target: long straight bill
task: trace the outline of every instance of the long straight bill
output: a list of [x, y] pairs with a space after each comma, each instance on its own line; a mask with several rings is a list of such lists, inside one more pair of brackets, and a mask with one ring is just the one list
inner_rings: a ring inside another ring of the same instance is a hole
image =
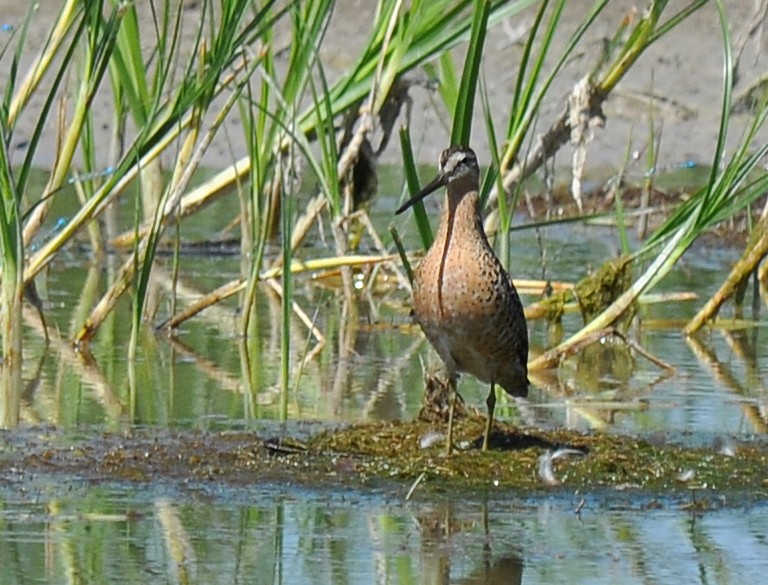
[[445, 184], [443, 175], [441, 174], [434, 179], [417, 194], [407, 201], [396, 210], [395, 214], [398, 215], [406, 210], [416, 203], [422, 200]]

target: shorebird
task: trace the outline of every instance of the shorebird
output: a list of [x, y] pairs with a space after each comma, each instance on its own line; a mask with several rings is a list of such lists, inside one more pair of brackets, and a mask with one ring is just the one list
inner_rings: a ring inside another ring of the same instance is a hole
[[457, 394], [457, 379], [460, 372], [469, 373], [491, 386], [486, 400], [488, 415], [482, 446], [487, 451], [495, 408], [497, 383], [511, 396], [527, 396], [529, 383], [527, 375], [528, 333], [522, 304], [511, 279], [494, 253], [484, 232], [479, 204], [479, 169], [475, 153], [467, 147], [455, 146], [441, 152], [438, 176], [397, 210], [398, 215], [442, 186], [446, 187], [446, 195], [440, 223], [435, 239], [426, 255], [415, 270], [413, 284], [413, 316], [445, 364], [451, 394], [446, 449], [449, 456], [452, 449], [453, 420]]

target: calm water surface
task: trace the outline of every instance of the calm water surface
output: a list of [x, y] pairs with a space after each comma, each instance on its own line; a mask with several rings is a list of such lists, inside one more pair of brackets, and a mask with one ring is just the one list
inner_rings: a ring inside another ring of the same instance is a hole
[[[413, 418], [421, 406], [424, 367], [436, 367], [439, 362], [418, 330], [409, 326], [409, 295], [391, 280], [379, 282], [374, 291], [360, 290], [352, 303], [345, 303], [336, 278], [321, 280], [299, 276], [295, 283], [295, 301], [325, 337], [320, 345], [297, 316], [292, 323], [292, 389], [286, 400], [280, 393], [280, 298], [265, 285], [257, 296], [258, 311], [247, 351], [240, 341], [238, 299], [210, 308], [182, 326], [176, 341], [153, 335], [148, 327], [139, 345], [139, 367], [129, 373], [126, 361], [131, 306], [126, 299], [92, 341], [93, 362], [85, 363], [70, 352], [69, 341], [85, 316], [122, 259], [109, 257], [105, 266], [90, 263], [87, 251], [72, 250], [53, 265], [38, 285], [45, 301], [47, 318], [59, 337], [46, 349], [40, 328], [27, 329], [28, 358], [25, 373], [30, 389], [21, 399], [21, 421], [29, 423], [50, 422], [67, 427], [94, 423], [117, 429], [136, 424], [190, 427], [242, 428], [262, 419], [347, 421]], [[763, 373], [768, 355], [768, 333], [763, 325], [739, 329], [717, 328], [687, 340], [680, 332], [684, 323], [722, 283], [739, 251], [701, 244], [687, 255], [676, 270], [653, 292], [696, 292], [699, 300], [642, 305], [631, 336], [638, 344], [673, 367], [673, 371], [663, 369], [619, 343], [605, 342], [564, 363], [559, 369], [534, 376], [529, 404], [523, 409], [501, 397], [498, 415], [526, 424], [639, 433], [672, 432], [690, 434], [707, 441], [722, 434], [745, 438], [766, 432], [766, 381]], [[593, 226], [546, 229], [542, 234], [546, 270], [541, 269], [542, 246], [533, 231], [513, 232], [510, 264], [514, 277], [572, 282], [619, 250], [615, 230]], [[239, 276], [239, 256], [191, 255], [184, 256], [176, 294], [178, 307]], [[153, 324], [169, 316], [173, 297], [170, 258], [158, 259], [150, 301]], [[469, 403], [482, 408], [486, 387], [469, 376], [460, 381], [461, 392]], [[551, 343], [545, 322], [530, 322], [532, 353], [542, 352]], [[392, 220], [394, 201], [382, 203], [374, 219], [383, 233]], [[566, 336], [580, 327], [578, 314], [566, 314], [563, 329]], [[208, 212], [208, 222], [231, 216], [223, 205]], [[301, 369], [298, 365], [306, 352], [318, 348], [318, 354]], [[307, 257], [318, 256], [317, 244], [301, 252]], [[245, 373], [245, 355], [253, 363], [250, 381]], [[720, 313], [727, 318], [734, 314], [730, 304]], [[523, 297], [526, 304], [535, 303], [537, 295]], [[407, 232], [411, 223], [400, 221], [399, 227]]]
[[[439, 363], [420, 333], [409, 325], [410, 296], [392, 277], [380, 278], [368, 289], [363, 278], [352, 302], [345, 302], [337, 276], [321, 279], [298, 275], [294, 283], [295, 303], [324, 336], [320, 342], [296, 315], [291, 324], [291, 392], [287, 398], [280, 393], [281, 306], [279, 297], [266, 285], [257, 292], [257, 309], [247, 349], [240, 337], [240, 297], [210, 308], [183, 325], [176, 340], [154, 335], [148, 326], [139, 342], [138, 367], [130, 372], [125, 359], [130, 332], [130, 299], [124, 298], [92, 342], [93, 360], [87, 363], [70, 352], [70, 341], [125, 259], [111, 254], [102, 262], [93, 261], [84, 236], [83, 246], [66, 248], [37, 280], [54, 340], [47, 348], [33, 315], [27, 315], [25, 377], [29, 387], [20, 400], [21, 423], [52, 423], [67, 428], [91, 423], [113, 429], [139, 424], [173, 427], [242, 427], [263, 419], [314, 420], [404, 419], [419, 411], [423, 387], [423, 368]], [[654, 292], [696, 292], [697, 301], [659, 303], [641, 307], [632, 336], [639, 344], [674, 367], [673, 375], [614, 342], [593, 348], [554, 371], [535, 378], [529, 406], [522, 411], [502, 398], [498, 414], [521, 423], [589, 429], [598, 428], [639, 433], [665, 431], [746, 436], [765, 433], [765, 379], [761, 374], [768, 352], [765, 326], [738, 330], [717, 329], [688, 341], [680, 333], [683, 324], [719, 286], [739, 252], [711, 240], [690, 251], [677, 268]], [[574, 282], [621, 250], [615, 227], [573, 224], [541, 230], [512, 231], [508, 264], [513, 277]], [[160, 256], [153, 271], [147, 320], [155, 325], [216, 287], [238, 278], [242, 270], [238, 245], [233, 243], [226, 254], [183, 253], [175, 286], [171, 257]], [[380, 197], [372, 206], [372, 221], [381, 235], [394, 223], [411, 249], [419, 248], [410, 217], [394, 217], [397, 200], [402, 184], [396, 168], [381, 174]], [[183, 223], [181, 237], [185, 241], [232, 238], [233, 193]], [[40, 237], [56, 229], [70, 217], [77, 203], [74, 193], [61, 192]], [[297, 254], [298, 260], [332, 255], [329, 234], [316, 232]], [[530, 322], [532, 353], [544, 351], [553, 342], [544, 322]], [[486, 389], [468, 376], [459, 384], [466, 401], [482, 407]], [[562, 328], [566, 336], [580, 327], [579, 316], [567, 313]], [[373, 253], [370, 238], [362, 237], [362, 253]], [[441, 203], [438, 197], [426, 202], [435, 215]], [[128, 221], [134, 214], [129, 200], [122, 211]], [[316, 350], [316, 357], [299, 367], [306, 352]], [[539, 292], [522, 298], [527, 305], [536, 302]], [[732, 314], [732, 304], [722, 310], [726, 318]]]
[[[12, 470], [0, 480], [0, 584], [60, 583], [301, 584], [349, 583], [434, 584], [454, 583], [725, 584], [764, 582], [768, 573], [768, 506], [763, 502], [725, 502], [728, 506], [696, 516], [684, 509], [685, 500], [654, 502], [620, 494], [583, 494], [584, 510], [575, 515], [582, 494], [525, 501], [499, 490], [488, 502], [452, 500], [404, 502], [404, 492], [310, 492], [286, 486], [165, 485], [161, 480], [144, 485], [92, 484], [73, 477], [39, 476]], [[295, 301], [325, 337], [322, 348], [297, 316], [291, 326], [291, 393], [280, 393], [280, 300], [267, 286], [258, 292], [258, 310], [247, 349], [238, 334], [239, 298], [214, 307], [184, 325], [175, 341], [143, 331], [136, 369], [126, 363], [130, 316], [130, 299], [103, 326], [92, 344], [93, 361], [74, 354], [69, 343], [125, 258], [110, 255], [104, 263], [93, 263], [87, 248], [65, 250], [37, 281], [53, 340], [47, 347], [33, 313], [26, 314], [24, 391], [14, 404], [19, 426], [0, 437], [0, 456], [14, 447], [13, 433], [48, 433], [51, 427], [86, 436], [144, 428], [260, 429], [265, 420], [333, 422], [411, 418], [419, 411], [423, 387], [423, 366], [436, 362], [419, 332], [408, 328], [408, 294], [383, 282], [374, 293], [361, 289], [348, 305], [337, 287], [297, 276]], [[602, 343], [534, 381], [529, 402], [523, 407], [501, 398], [496, 415], [513, 423], [659, 436], [705, 445], [718, 441], [733, 445], [765, 435], [768, 428], [766, 369], [768, 342], [765, 325], [743, 329], [716, 328], [690, 341], [679, 334], [683, 324], [721, 284], [737, 253], [714, 243], [693, 249], [657, 291], [694, 291], [701, 297], [692, 303], [669, 302], [642, 307], [633, 340], [674, 367], [673, 374], [616, 344]], [[690, 23], [679, 51], [660, 40], [628, 94], [649, 90], [693, 107], [700, 115], [665, 121], [665, 152], [679, 160], [714, 144], [720, 87], [697, 67], [703, 59], [719, 72], [720, 47], [713, 11]], [[509, 266], [515, 277], [574, 281], [620, 249], [614, 229], [580, 225], [541, 232], [514, 232]], [[169, 258], [160, 258], [154, 271], [148, 320], [155, 325], [173, 313], [174, 297], [181, 306], [242, 274], [239, 257], [184, 254], [176, 287]], [[600, 138], [609, 147], [592, 152], [597, 160], [618, 165], [637, 123], [638, 107], [622, 106], [620, 97], [612, 106], [633, 115], [614, 115]], [[183, 224], [182, 239], [226, 235], [237, 204], [231, 196]], [[349, 41], [360, 42], [357, 4], [334, 37], [344, 40], [336, 68], [348, 69]], [[506, 53], [496, 51], [497, 79], [489, 78], [489, 87], [506, 100], [515, 82]], [[376, 201], [374, 223], [384, 235], [397, 205], [393, 199]], [[467, 402], [482, 408], [486, 389], [472, 379], [463, 379], [460, 388]], [[550, 333], [542, 323], [530, 323], [533, 352], [550, 345]], [[2, 0], [2, 23], [15, 22], [28, 3]], [[72, 214], [65, 203], [76, 198], [60, 193], [48, 228]], [[330, 246], [319, 235], [298, 256], [314, 259]], [[555, 81], [556, 110], [575, 78]], [[616, 23], [634, 10], [632, 2], [613, 2]], [[234, 131], [216, 156], [225, 165], [232, 157]], [[97, 113], [95, 129], [112, 116], [110, 99]], [[399, 192], [397, 182], [382, 176], [382, 193]], [[434, 116], [417, 108], [429, 128], [443, 129]], [[415, 248], [408, 217], [396, 223]], [[576, 315], [564, 319], [565, 336], [580, 326]], [[318, 354], [300, 371], [298, 366], [307, 350], [318, 348]], [[47, 15], [57, 2], [40, 2], [40, 13]], [[422, 149], [439, 149], [430, 132]], [[46, 36], [32, 30], [31, 41], [41, 43]], [[38, 119], [32, 107], [26, 135]], [[744, 23], [753, 20], [752, 9], [744, 9]], [[502, 40], [488, 46], [507, 47], [506, 31]], [[742, 70], [758, 59], [743, 59]], [[399, 161], [396, 147], [386, 154]], [[762, 69], [744, 78], [760, 78]]]
[[[574, 514], [581, 495], [523, 502], [500, 491], [487, 502], [404, 500], [404, 493], [312, 493], [279, 486], [236, 489], [225, 486], [89, 485], [76, 478], [27, 477], [2, 479], [0, 483], [0, 583], [724, 583], [755, 582], [768, 573], [768, 508], [762, 502], [727, 502], [728, 506], [696, 517], [683, 509], [684, 500], [650, 504], [617, 494], [586, 494], [582, 516]], [[238, 300], [208, 310], [183, 326], [174, 342], [147, 330], [140, 341], [138, 366], [131, 372], [127, 363], [129, 301], [102, 328], [94, 341], [92, 362], [73, 354], [68, 341], [91, 306], [122, 259], [110, 256], [104, 265], [91, 263], [87, 250], [71, 249], [54, 263], [38, 284], [54, 339], [46, 348], [33, 316], [27, 316], [25, 377], [27, 388], [19, 400], [19, 425], [27, 434], [46, 424], [70, 432], [128, 431], [136, 425], [162, 428], [257, 429], [266, 420], [350, 421], [412, 418], [421, 408], [423, 365], [436, 362], [419, 332], [408, 327], [408, 293], [382, 281], [373, 293], [362, 289], [349, 305], [337, 287], [305, 277], [297, 277], [295, 301], [323, 333], [325, 344], [301, 372], [294, 366], [289, 396], [280, 395], [280, 301], [267, 287], [260, 289], [252, 342], [245, 351], [238, 334]], [[659, 436], [706, 445], [716, 440], [736, 445], [766, 434], [766, 370], [768, 347], [765, 328], [715, 329], [689, 341], [680, 334], [681, 324], [717, 289], [738, 252], [701, 244], [689, 254], [657, 292], [695, 291], [700, 300], [644, 305], [631, 338], [675, 368], [671, 373], [616, 343], [601, 343], [552, 372], [535, 378], [529, 402], [523, 406], [501, 399], [497, 415], [514, 423]], [[614, 230], [592, 226], [549, 229], [538, 238], [532, 231], [514, 232], [510, 263], [514, 277], [573, 281], [619, 249]], [[181, 305], [240, 275], [239, 256], [184, 255], [176, 293]], [[171, 312], [172, 282], [169, 258], [158, 259], [152, 291], [152, 322], [161, 322]], [[293, 365], [317, 343], [298, 317], [291, 327]], [[459, 386], [468, 403], [483, 408], [484, 386], [465, 378]], [[391, 221], [395, 201], [380, 201], [374, 220], [383, 234]], [[550, 334], [543, 323], [530, 323], [533, 352], [545, 349]], [[227, 225], [232, 209], [220, 204], [206, 211], [206, 223]], [[568, 315], [563, 322], [566, 335], [580, 326], [578, 316]], [[316, 258], [320, 243], [300, 253]], [[255, 365], [248, 381], [244, 356]]]
[[373, 583], [424, 584], [471, 583], [475, 584], [624, 583], [758, 583], [768, 569], [768, 508], [718, 510], [698, 517], [680, 511], [675, 503], [664, 503], [662, 509], [646, 510], [628, 500], [615, 510], [590, 502], [578, 517], [574, 512], [576, 499], [527, 502], [504, 499], [487, 503], [395, 501], [390, 496], [353, 494], [321, 495], [289, 490], [215, 491], [134, 490], [78, 487], [53, 497], [3, 490], [4, 507], [0, 512], [2, 583], [243, 583], [288, 584]]

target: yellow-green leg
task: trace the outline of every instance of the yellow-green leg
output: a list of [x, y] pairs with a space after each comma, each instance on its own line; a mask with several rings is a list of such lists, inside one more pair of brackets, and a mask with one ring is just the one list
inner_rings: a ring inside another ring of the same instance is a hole
[[486, 400], [488, 411], [488, 416], [483, 441], [482, 448], [483, 452], [488, 450], [488, 443], [491, 429], [493, 425], [493, 419], [496, 401], [495, 383], [491, 383], [490, 391]]
[[455, 407], [457, 396], [456, 384], [455, 379], [449, 381], [450, 393], [449, 419], [448, 424], [448, 428], [446, 440], [446, 457], [451, 455], [453, 443], [452, 439], [453, 433], [453, 424]]

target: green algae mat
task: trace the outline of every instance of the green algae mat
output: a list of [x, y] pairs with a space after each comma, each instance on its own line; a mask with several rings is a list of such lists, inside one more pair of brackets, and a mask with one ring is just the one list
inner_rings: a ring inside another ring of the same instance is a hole
[[546, 497], [552, 493], [585, 494], [598, 491], [601, 498], [610, 498], [610, 494], [636, 494], [646, 501], [664, 497], [681, 498], [702, 509], [751, 503], [768, 498], [768, 446], [757, 441], [728, 446], [688, 447], [666, 441], [596, 433], [511, 427], [497, 423], [491, 437], [492, 449], [483, 453], [477, 446], [482, 438], [484, 418], [471, 416], [458, 420], [455, 428], [456, 448], [450, 457], [444, 456], [444, 444], [439, 434], [444, 426], [423, 421], [362, 423], [340, 428], [296, 432], [298, 438], [287, 435], [267, 436], [242, 431], [174, 431], [143, 429], [124, 434], [103, 433], [79, 438], [46, 428], [0, 433], [0, 470], [5, 478], [29, 475], [109, 482], [217, 482], [234, 487], [275, 484], [334, 490], [380, 488], [418, 499], [447, 496], [466, 499], [489, 497]]

